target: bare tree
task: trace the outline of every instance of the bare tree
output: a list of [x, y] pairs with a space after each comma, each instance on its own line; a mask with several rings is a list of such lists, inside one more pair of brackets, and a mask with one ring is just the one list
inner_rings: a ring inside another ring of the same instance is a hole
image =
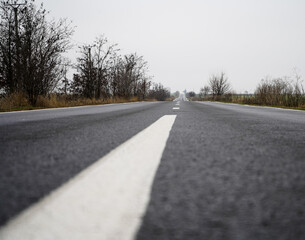
[[218, 97], [223, 95], [229, 93], [229, 92], [231, 88], [227, 77], [226, 77], [224, 72], [221, 72], [220, 75], [214, 75], [210, 77], [209, 82], [209, 86], [213, 97]]
[[200, 97], [207, 97], [209, 95], [210, 91], [210, 87], [206, 85], [204, 87], [200, 89], [200, 95], [199, 93]]
[[97, 99], [110, 97], [111, 93], [111, 85], [110, 81], [111, 77], [111, 72], [115, 63], [116, 59], [116, 54], [118, 50], [116, 47], [116, 44], [109, 44], [107, 38], [103, 36], [99, 36], [92, 45], [85, 45], [81, 46], [80, 56], [77, 60], [77, 66], [78, 74], [74, 76], [74, 79], [77, 80], [74, 84], [78, 84], [78, 87], [72, 86], [79, 91], [80, 91], [83, 96], [87, 98], [95, 98]]
[[[18, 16], [12, 19], [12, 10], [7, 6], [7, 2], [1, 1], [1, 9], [0, 37], [1, 41], [0, 50], [2, 81], [8, 94], [15, 92], [25, 92], [28, 96], [30, 102], [35, 105], [39, 95], [45, 95], [54, 89], [58, 82], [58, 78], [61, 73], [60, 63], [62, 58], [61, 53], [65, 52], [69, 47], [69, 39], [73, 32], [73, 30], [65, 20], [47, 22], [46, 17], [47, 13], [42, 4], [38, 9], [34, 4], [34, 0], [26, 1], [24, 6], [17, 12]], [[18, 19], [18, 24], [13, 23]], [[19, 31], [14, 31], [17, 26]]]
[[129, 98], [135, 96], [143, 100], [146, 96], [151, 84], [150, 79], [152, 78], [147, 75], [148, 68], [147, 70], [147, 63], [142, 56], [140, 57], [135, 54], [130, 54], [122, 57], [118, 55], [115, 61], [115, 65], [112, 68], [112, 72], [111, 76], [112, 78], [111, 84], [112, 92], [114, 97]]
[[16, 41], [14, 33], [14, 26], [15, 28], [14, 22], [13, 13], [7, 1], [1, 1], [0, 4], [0, 51], [0, 87], [8, 94], [14, 93], [17, 89], [16, 73], [14, 70], [16, 66], [16, 59], [14, 59], [14, 55], [16, 52]]
[[61, 73], [58, 77], [59, 82], [60, 82], [59, 86], [56, 84], [57, 89], [62, 93], [66, 95], [69, 93], [69, 90], [71, 86], [71, 82], [68, 78], [68, 73], [69, 69], [73, 67], [73, 65], [69, 59], [67, 58], [63, 58], [61, 64], [61, 68], [60, 73]]
[[157, 84], [154, 84], [152, 88], [149, 92], [149, 97], [155, 99], [159, 101], [164, 101], [168, 98], [170, 97], [170, 91], [164, 87], [161, 83]]
[[94, 98], [95, 94], [95, 86], [97, 75], [95, 59], [92, 58], [92, 47], [94, 46], [88, 45], [84, 45], [80, 47], [80, 56], [77, 60], [76, 68], [78, 73], [74, 75], [73, 80], [72, 89], [76, 91], [75, 93], [79, 94], [86, 98]]
[[96, 64], [95, 68], [97, 72], [96, 71], [95, 96], [98, 99], [102, 97], [106, 98], [110, 96], [110, 85], [109, 76], [111, 68], [111, 67], [114, 63], [115, 52], [119, 50], [116, 48], [117, 44], [108, 44], [108, 41], [106, 37], [102, 36], [98, 37], [100, 38], [97, 38], [94, 45], [95, 45], [93, 58], [94, 58]]

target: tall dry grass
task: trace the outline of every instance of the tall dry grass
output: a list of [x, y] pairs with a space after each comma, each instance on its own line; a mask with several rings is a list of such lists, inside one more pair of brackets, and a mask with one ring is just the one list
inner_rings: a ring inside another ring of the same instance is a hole
[[261, 105], [274, 106], [299, 107], [305, 107], [305, 99], [304, 90], [302, 84], [298, 82], [292, 82], [278, 78], [279, 79], [264, 80], [259, 84], [255, 92], [255, 96], [257, 103]]
[[[135, 102], [140, 100], [136, 96], [129, 99], [119, 98], [95, 99], [88, 99], [84, 98], [74, 97], [70, 95], [65, 95], [51, 94], [45, 97], [39, 95], [37, 102], [35, 106], [31, 106], [25, 94], [19, 93], [15, 93], [8, 96], [4, 96], [0, 98], [0, 111], [4, 112], [5, 111], [10, 111], [27, 110], [47, 108], [71, 107], [78, 106], [90, 105], [109, 104], [116, 103]], [[151, 98], [150, 101], [154, 101]]]
[[194, 98], [191, 100], [200, 101], [217, 101], [229, 103], [246, 104], [251, 105], [264, 106], [283, 107], [297, 109], [301, 109], [305, 110], [305, 95], [301, 94], [301, 95], [288, 94], [274, 95], [268, 94], [264, 95], [254, 94], [250, 95], [236, 94], [228, 94], [224, 96], [220, 96], [216, 98], [215, 97], [207, 96], [203, 98]]
[[29, 108], [30, 106], [28, 99], [25, 94], [19, 93], [14, 93], [8, 96], [4, 96], [0, 98], [0, 111], [10, 111]]

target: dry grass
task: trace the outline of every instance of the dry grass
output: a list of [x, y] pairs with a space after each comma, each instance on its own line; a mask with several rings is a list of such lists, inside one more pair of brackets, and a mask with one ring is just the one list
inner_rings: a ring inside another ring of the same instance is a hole
[[[232, 103], [245, 105], [265, 106], [274, 107], [285, 108], [290, 109], [305, 110], [305, 96], [299, 96], [295, 97], [295, 96], [286, 97], [290, 101], [275, 101], [272, 103], [266, 102], [262, 102], [260, 96], [255, 95], [249, 96], [243, 96], [232, 94], [228, 94], [227, 96], [223, 96], [215, 98], [214, 98], [210, 96], [203, 98], [196, 97], [191, 99], [193, 101], [216, 101], [228, 103]], [[290, 102], [296, 103], [298, 104], [293, 104]], [[282, 96], [283, 98], [286, 96]], [[297, 97], [297, 102], [296, 100]]]
[[27, 98], [24, 94], [18, 93], [14, 93], [9, 96], [0, 98], [0, 111], [9, 111], [20, 110], [24, 109], [29, 108], [30, 105], [28, 100]]
[[[40, 96], [37, 101], [36, 106], [31, 106], [27, 98], [24, 94], [18, 94], [16, 93], [9, 96], [0, 98], [0, 112], [16, 111], [25, 110], [30, 110], [48, 108], [72, 107], [76, 106], [93, 105], [110, 104], [117, 103], [136, 102], [140, 100], [136, 97], [133, 97], [129, 99], [118, 98], [98, 99], [92, 99], [78, 98], [70, 96], [59, 95], [55, 94], [50, 94], [49, 96], [45, 97]], [[146, 101], [154, 101], [156, 100], [150, 99], [146, 99]]]
[[216, 95], [207, 94], [192, 98], [192, 100], [203, 101], [216, 101], [232, 103], [243, 104], [255, 105], [260, 106], [265, 106], [285, 108], [305, 110], [305, 90], [301, 77], [297, 75], [293, 78], [267, 78], [261, 81], [256, 88], [254, 94], [236, 94], [233, 92], [221, 95], [216, 96]]

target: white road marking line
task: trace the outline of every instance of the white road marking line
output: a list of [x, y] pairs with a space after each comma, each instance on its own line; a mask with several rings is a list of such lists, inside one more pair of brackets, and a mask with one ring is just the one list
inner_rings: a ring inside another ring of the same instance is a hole
[[162, 156], [166, 143], [177, 115], [166, 115], [115, 149], [79, 174], [67, 183], [22, 213], [0, 229], [0, 240], [12, 240], [16, 239], [31, 240], [42, 239], [47, 240], [60, 239], [87, 240], [132, 240], [137, 232], [149, 201], [153, 180]]
[[177, 107], [174, 107], [173, 110], [179, 110], [181, 108]]

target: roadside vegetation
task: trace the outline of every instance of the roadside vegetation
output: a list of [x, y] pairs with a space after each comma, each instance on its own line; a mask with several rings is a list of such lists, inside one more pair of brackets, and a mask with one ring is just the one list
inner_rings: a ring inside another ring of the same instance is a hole
[[35, 0], [29, 0], [23, 5], [17, 6], [15, 1], [8, 1], [0, 0], [0, 111], [4, 111], [56, 107], [77, 106], [81, 105], [115, 103], [134, 101], [149, 101], [156, 100], [163, 101], [170, 98], [170, 91], [162, 85], [152, 82], [152, 77], [148, 75], [148, 65], [144, 58], [135, 53], [121, 55], [117, 44], [111, 44], [103, 34], [90, 44], [83, 44], [79, 46], [79, 57], [73, 62], [63, 56], [72, 48], [71, 39], [74, 29], [67, 20], [47, 21], [47, 12], [42, 5], [36, 7]]
[[248, 93], [240, 94], [236, 94], [232, 88], [224, 72], [219, 74], [211, 76], [207, 84], [201, 89], [198, 95], [193, 92], [186, 93], [188, 98], [194, 101], [218, 101], [231, 103], [246, 104], [264, 106], [268, 106], [288, 108], [305, 110], [305, 93], [301, 78], [297, 73], [294, 77], [274, 78], [267, 78], [262, 80], [257, 86], [254, 93], [250, 94]]

